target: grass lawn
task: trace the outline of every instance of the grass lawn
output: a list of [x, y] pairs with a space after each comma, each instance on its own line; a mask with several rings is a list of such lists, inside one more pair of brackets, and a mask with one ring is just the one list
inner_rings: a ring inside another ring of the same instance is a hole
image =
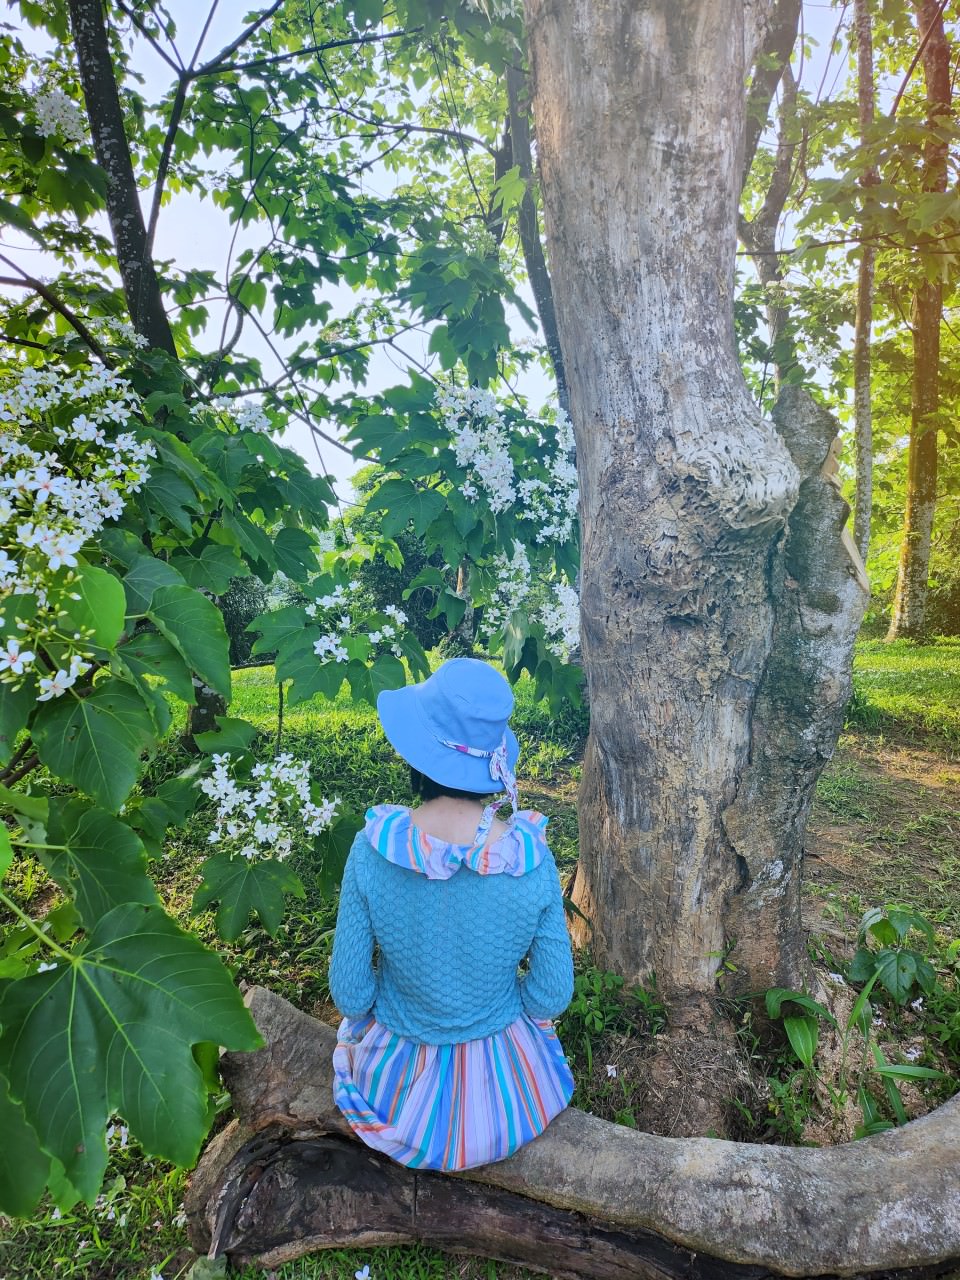
[[[910, 902], [936, 923], [943, 947], [960, 933], [960, 639], [921, 646], [864, 641], [857, 649], [854, 697], [838, 752], [821, 779], [807, 844], [805, 913], [819, 957], [839, 967], [848, 959], [859, 916], [868, 907], [893, 901]], [[179, 1212], [187, 1174], [144, 1156], [118, 1129], [111, 1140], [108, 1179], [98, 1205], [56, 1215], [48, 1207], [30, 1223], [0, 1224], [0, 1280], [174, 1280], [185, 1275], [190, 1256]], [[304, 901], [293, 901], [275, 940], [258, 927], [248, 928], [232, 948], [217, 940], [209, 913], [191, 919], [189, 909], [209, 823], [202, 810], [171, 838], [156, 875], [169, 908], [233, 963], [238, 979], [266, 984], [309, 1011], [332, 1020], [326, 976], [336, 904], [323, 896], [309, 866], [297, 866], [307, 890]], [[582, 966], [575, 1004], [560, 1031], [576, 1064], [579, 1105], [627, 1124], [637, 1124], [629, 1063], [631, 1048], [660, 1027], [662, 1014], [654, 991], [625, 992], [613, 976]], [[385, 743], [371, 708], [355, 708], [344, 695], [333, 705], [316, 700], [284, 710], [283, 748], [310, 761], [314, 775], [356, 811], [376, 802], [409, 800], [406, 769]], [[533, 700], [530, 683], [520, 684], [514, 722], [521, 740], [522, 801], [551, 815], [550, 838], [563, 875], [575, 864], [577, 845], [575, 798], [586, 728], [585, 716], [573, 711], [557, 720]], [[370, 1280], [520, 1280], [532, 1274], [497, 1262], [454, 1256], [419, 1247], [324, 1252], [277, 1269], [276, 1280], [348, 1280], [368, 1265]], [[237, 671], [232, 713], [275, 735], [277, 696], [271, 668]], [[48, 901], [52, 893], [41, 867], [26, 862], [9, 881], [22, 902]], [[782, 1113], [790, 1100], [772, 1098], [770, 1116], [753, 1117], [771, 1140], [784, 1140], [792, 1120]], [[897, 1026], [900, 1035], [930, 1033], [925, 1010]], [[937, 1016], [955, 1019], [956, 1061], [960, 1064], [960, 1008], [956, 1000]], [[151, 769], [145, 786], [170, 768], [172, 750]], [[247, 1267], [240, 1280], [264, 1280], [267, 1272]], [[606, 1075], [609, 1062], [622, 1063], [616, 1080]]]

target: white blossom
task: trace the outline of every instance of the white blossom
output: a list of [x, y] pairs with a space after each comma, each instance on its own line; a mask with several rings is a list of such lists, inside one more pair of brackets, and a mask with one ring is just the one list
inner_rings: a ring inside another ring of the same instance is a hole
[[48, 137], [59, 133], [68, 141], [79, 144], [85, 140], [85, 129], [82, 114], [77, 104], [58, 88], [49, 88], [36, 93], [33, 99], [33, 105], [37, 120], [37, 130], [43, 136]]

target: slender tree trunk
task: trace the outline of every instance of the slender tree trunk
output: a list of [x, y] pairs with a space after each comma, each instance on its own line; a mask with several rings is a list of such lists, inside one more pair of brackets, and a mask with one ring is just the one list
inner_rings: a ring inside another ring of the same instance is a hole
[[[921, 639], [924, 635], [931, 540], [935, 509], [938, 460], [937, 425], [936, 416], [939, 405], [939, 357], [943, 293], [920, 243], [921, 270], [927, 275], [914, 294], [912, 320], [914, 356], [911, 401], [911, 418], [905, 518], [893, 612], [887, 640], [902, 638]], [[918, 21], [918, 39], [924, 42], [922, 51], [929, 125], [935, 129], [951, 119], [950, 51], [945, 32], [941, 5], [935, 0], [914, 0]], [[948, 179], [948, 143], [932, 136], [924, 142], [923, 190], [944, 193]]]
[[[853, 362], [856, 484], [854, 528], [854, 540], [861, 557], [866, 560], [869, 548], [872, 511], [872, 467], [873, 463], [871, 389], [871, 335], [876, 251], [874, 242], [868, 238], [869, 226], [865, 218], [861, 226], [862, 244], [858, 275]], [[855, 22], [858, 68], [858, 103], [861, 145], [869, 145], [875, 112], [875, 94], [870, 0], [855, 0]], [[869, 188], [880, 183], [877, 165], [872, 163], [865, 168], [860, 180], [866, 203]]]
[[[176, 347], [166, 314], [142, 210], [127, 138], [101, 0], [69, 0], [70, 23], [76, 47], [80, 77], [97, 160], [107, 179], [107, 211], [126, 303], [134, 327], [153, 348], [160, 348], [176, 359]], [[197, 703], [189, 709], [185, 742], [192, 747], [194, 734], [217, 729], [216, 717], [225, 713], [226, 703], [222, 696], [205, 687], [197, 690]]]
[[559, 407], [569, 414], [569, 393], [557, 322], [551, 282], [542, 246], [537, 205], [534, 195], [534, 178], [527, 96], [528, 92], [527, 78], [519, 68], [508, 66], [506, 75], [513, 158], [526, 184], [518, 212], [518, 228], [529, 280], [536, 304], [545, 342], [555, 372]]
[[126, 301], [134, 328], [153, 346], [177, 355], [149, 246], [125, 129], [101, 0], [69, 0], [70, 21], [77, 53], [81, 83], [98, 163], [107, 177], [107, 209]]
[[634, 981], [655, 972], [670, 1012], [669, 1042], [662, 1050], [664, 1113], [643, 1122], [679, 1134], [723, 1125], [713, 1068], [730, 1043], [713, 1004], [724, 957], [737, 967], [738, 983], [752, 990], [803, 980], [804, 949], [799, 917], [800, 838], [816, 775], [833, 748], [848, 687], [850, 648], [865, 602], [856, 567], [840, 537], [845, 507], [825, 472], [836, 426], [801, 393], [785, 403], [776, 425], [761, 416], [745, 385], [735, 356], [732, 311], [736, 217], [743, 157], [744, 75], [773, 6], [733, 0], [654, 0], [650, 3], [526, 0], [541, 180], [559, 329], [567, 367], [581, 481], [582, 647], [592, 713], [580, 805], [581, 857], [574, 901], [591, 920], [594, 958]]
[[788, 328], [789, 312], [779, 288], [784, 281], [784, 273], [777, 250], [777, 232], [793, 180], [798, 140], [795, 135], [797, 85], [789, 61], [789, 50], [782, 68], [782, 99], [779, 112], [778, 142], [773, 171], [762, 206], [750, 222], [741, 216], [738, 220], [739, 236], [750, 254], [760, 282], [767, 291], [766, 317], [774, 370], [775, 388], [779, 391], [787, 374], [796, 364], [795, 345]]

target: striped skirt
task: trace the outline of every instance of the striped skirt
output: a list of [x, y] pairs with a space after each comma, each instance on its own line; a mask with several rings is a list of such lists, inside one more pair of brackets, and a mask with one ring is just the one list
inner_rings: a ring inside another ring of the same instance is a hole
[[335, 1102], [363, 1143], [410, 1167], [453, 1171], [501, 1160], [544, 1131], [549, 1121], [568, 1105], [575, 1085], [553, 1024], [523, 1015], [505, 1029], [489, 1037], [450, 1045], [425, 1045], [394, 1034], [372, 1017], [342, 1020], [333, 1057]]

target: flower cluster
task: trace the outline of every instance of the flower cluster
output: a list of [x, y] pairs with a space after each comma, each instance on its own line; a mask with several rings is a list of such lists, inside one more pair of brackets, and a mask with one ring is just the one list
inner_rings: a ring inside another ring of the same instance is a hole
[[505, 420], [492, 392], [475, 388], [440, 387], [435, 400], [452, 443], [457, 464], [469, 473], [459, 492], [472, 503], [483, 497], [495, 515], [514, 507], [516, 516], [535, 525], [534, 541], [565, 543], [571, 539], [579, 501], [579, 491], [573, 455], [574, 441], [571, 423], [563, 409], [555, 411], [556, 449], [549, 450], [540, 424], [516, 431], [516, 442], [535, 446], [530, 464], [515, 463], [510, 449], [511, 439]]
[[506, 624], [510, 614], [521, 607], [529, 595], [531, 587], [531, 568], [527, 551], [523, 544], [515, 540], [511, 556], [501, 552], [494, 556], [493, 563], [496, 580], [489, 603], [484, 606], [482, 628], [488, 635], [492, 635]]
[[501, 513], [516, 501], [515, 471], [509, 448], [509, 438], [502, 415], [491, 392], [474, 387], [441, 387], [437, 394], [436, 401], [453, 444], [457, 464], [470, 472], [471, 476], [460, 489], [463, 495], [474, 502], [479, 495], [477, 484], [482, 488], [492, 512]]
[[[61, 696], [89, 666], [89, 636], [57, 626], [74, 593], [80, 549], [106, 525], [122, 514], [127, 496], [138, 491], [150, 475], [148, 460], [156, 455], [152, 443], [140, 441], [130, 426], [140, 401], [128, 383], [112, 370], [97, 368], [72, 373], [26, 366], [13, 384], [0, 390], [0, 614], [12, 605], [15, 622], [8, 626], [1, 617], [0, 682], [17, 685], [34, 669], [40, 678], [40, 701]], [[30, 597], [28, 604], [17, 606], [14, 597]], [[38, 653], [44, 654], [45, 669], [37, 666]]]
[[318, 619], [318, 615], [327, 615], [320, 620], [327, 630], [314, 641], [314, 652], [323, 661], [348, 662], [352, 656], [366, 656], [349, 652], [346, 642], [350, 636], [364, 637], [370, 647], [385, 643], [396, 657], [402, 658], [403, 652], [398, 642], [400, 630], [407, 622], [407, 614], [395, 605], [387, 605], [382, 613], [392, 621], [381, 623], [378, 629], [365, 631], [362, 619], [354, 617], [350, 610], [350, 596], [358, 591], [361, 584], [355, 580], [346, 585], [340, 584], [331, 592], [306, 605], [303, 611], [312, 619]]
[[551, 598], [542, 606], [539, 616], [547, 636], [547, 646], [553, 654], [564, 661], [568, 660], [571, 652], [579, 646], [580, 622], [580, 604], [578, 592], [574, 586], [561, 581], [551, 584]]
[[240, 431], [248, 431], [260, 434], [269, 434], [272, 429], [272, 424], [261, 405], [247, 400], [238, 400], [228, 397], [217, 397], [210, 402], [213, 408], [226, 412]]
[[309, 765], [285, 753], [278, 754], [273, 761], [255, 764], [250, 772], [249, 785], [242, 785], [232, 773], [231, 753], [213, 755], [213, 772], [199, 783], [201, 790], [218, 804], [215, 823], [207, 838], [209, 843], [232, 856], [258, 861], [273, 856], [280, 860], [288, 858], [300, 836], [316, 837], [333, 824], [341, 799], [316, 798], [310, 780]]
[[68, 141], [77, 144], [82, 144], [87, 136], [83, 116], [78, 106], [68, 95], [58, 88], [49, 88], [40, 91], [34, 96], [33, 103], [37, 121], [38, 132], [45, 137], [59, 134]]
[[557, 409], [555, 417], [557, 436], [557, 451], [544, 459], [548, 477], [546, 481], [538, 477], [528, 477], [519, 481], [518, 491], [522, 506], [521, 515], [536, 525], [536, 543], [555, 542], [563, 544], [571, 539], [579, 501], [578, 477], [573, 459], [574, 441], [570, 419], [562, 409]]

